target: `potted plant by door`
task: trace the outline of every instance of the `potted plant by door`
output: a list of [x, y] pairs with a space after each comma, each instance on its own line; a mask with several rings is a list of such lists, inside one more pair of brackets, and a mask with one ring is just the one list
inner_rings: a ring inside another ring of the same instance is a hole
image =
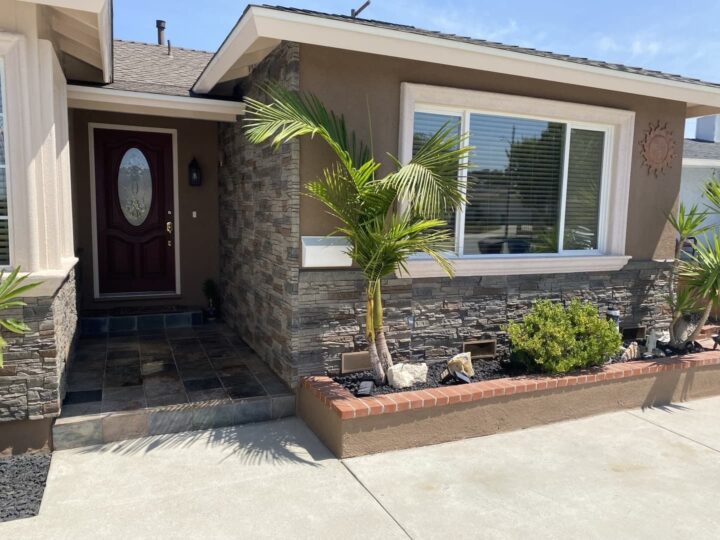
[[207, 279], [203, 284], [203, 292], [207, 300], [208, 306], [205, 311], [206, 319], [209, 321], [213, 321], [220, 317], [220, 312], [221, 300], [219, 288], [216, 282], [212, 279]]

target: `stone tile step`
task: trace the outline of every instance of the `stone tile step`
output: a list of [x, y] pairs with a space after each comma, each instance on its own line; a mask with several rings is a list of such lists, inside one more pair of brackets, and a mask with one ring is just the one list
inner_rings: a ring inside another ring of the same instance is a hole
[[295, 394], [286, 394], [273, 396], [233, 400], [227, 399], [115, 412], [58, 418], [53, 427], [53, 450], [61, 450], [156, 435], [208, 429], [250, 423], [261, 422], [295, 415]]
[[100, 336], [124, 334], [128, 333], [162, 331], [169, 329], [199, 326], [205, 324], [203, 312], [199, 310], [190, 310], [182, 312], [176, 312], [126, 315], [81, 315], [80, 320], [80, 331], [82, 336]]

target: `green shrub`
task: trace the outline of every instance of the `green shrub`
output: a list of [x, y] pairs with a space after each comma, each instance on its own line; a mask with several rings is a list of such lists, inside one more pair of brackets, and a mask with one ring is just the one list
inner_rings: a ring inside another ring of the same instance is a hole
[[552, 373], [565, 373], [572, 370], [602, 364], [620, 349], [622, 340], [615, 323], [599, 316], [597, 308], [590, 303], [573, 300], [566, 309], [562, 304], [545, 300], [536, 302], [520, 323], [512, 322], [507, 327], [514, 357], [525, 362], [531, 370], [537, 370]]

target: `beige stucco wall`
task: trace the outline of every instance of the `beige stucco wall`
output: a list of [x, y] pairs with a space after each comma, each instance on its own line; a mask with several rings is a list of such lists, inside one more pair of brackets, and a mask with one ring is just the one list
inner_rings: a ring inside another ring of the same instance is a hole
[[[166, 305], [170, 303], [204, 307], [206, 302], [201, 290], [202, 284], [207, 278], [218, 279], [219, 251], [218, 188], [217, 169], [218, 155], [216, 122], [71, 109], [71, 150], [75, 228], [75, 241], [80, 260], [79, 285], [82, 308], [98, 308], [122, 305]], [[88, 122], [145, 127], [157, 127], [177, 130], [179, 201], [179, 221], [181, 272], [181, 297], [158, 300], [137, 300], [122, 302], [93, 301], [93, 278], [88, 126]], [[188, 165], [194, 156], [202, 168], [203, 180], [201, 187], [191, 187], [188, 182]], [[197, 211], [197, 218], [192, 217], [192, 211]]]
[[[636, 119], [626, 245], [626, 253], [637, 260], [670, 257], [674, 243], [674, 236], [665, 223], [665, 216], [674, 205], [679, 194], [685, 107], [683, 103], [575, 86], [426, 63], [301, 44], [300, 81], [301, 89], [316, 94], [330, 108], [345, 115], [349, 126], [363, 139], [369, 140], [368, 109], [373, 121], [372, 140], [376, 157], [388, 163], [385, 153], [398, 154], [400, 83], [407, 82], [470, 89], [610, 107], [635, 111]], [[659, 178], [648, 175], [642, 165], [638, 142], [650, 124], [659, 121], [666, 122], [675, 135], [677, 154], [671, 168]], [[304, 184], [318, 177], [323, 166], [331, 162], [332, 156], [319, 142], [306, 139], [301, 141], [301, 179]], [[319, 203], [306, 197], [301, 197], [301, 235], [324, 235], [332, 230], [332, 222]]]

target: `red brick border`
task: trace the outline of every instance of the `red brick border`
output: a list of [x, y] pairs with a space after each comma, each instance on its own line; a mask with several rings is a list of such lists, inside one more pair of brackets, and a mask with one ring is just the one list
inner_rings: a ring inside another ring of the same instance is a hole
[[331, 409], [343, 420], [400, 412], [415, 409], [449, 405], [461, 402], [468, 402], [523, 393], [548, 391], [553, 389], [571, 386], [592, 384], [600, 382], [648, 375], [662, 372], [707, 366], [720, 364], [720, 351], [707, 351], [700, 353], [680, 357], [613, 364], [564, 376], [527, 376], [483, 381], [469, 384], [412, 391], [361, 398], [356, 397], [343, 387], [328, 377], [318, 376], [310, 376], [302, 379], [301, 385], [310, 390], [324, 404]]

